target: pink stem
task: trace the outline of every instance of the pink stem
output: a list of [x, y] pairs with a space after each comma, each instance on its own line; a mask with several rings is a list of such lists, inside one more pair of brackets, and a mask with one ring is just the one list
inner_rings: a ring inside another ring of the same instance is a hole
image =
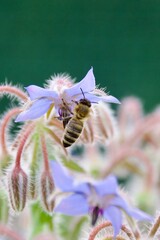
[[41, 138], [42, 152], [44, 161], [44, 165], [45, 171], [49, 172], [50, 170], [48, 156], [46, 144], [45, 138], [43, 134], [42, 133]]
[[4, 235], [9, 237], [14, 240], [22, 240], [24, 239], [12, 230], [6, 227], [7, 226], [0, 225], [0, 235]]
[[132, 136], [127, 139], [127, 144], [131, 144], [135, 143], [135, 141], [142, 139], [145, 133], [147, 133], [156, 127], [154, 126], [156, 125], [160, 125], [160, 116], [159, 114], [156, 114], [152, 115], [143, 119], [138, 125], [134, 132]]
[[20, 143], [22, 136], [23, 138], [23, 133], [29, 124], [28, 122], [27, 124], [23, 125], [23, 128], [21, 128], [14, 140], [11, 147], [11, 150], [15, 150], [18, 146], [19, 141]]
[[[107, 227], [113, 226], [112, 225], [109, 221], [105, 221], [107, 222], [104, 222], [94, 228], [91, 233], [88, 240], [94, 240], [97, 234], [103, 229]], [[122, 225], [121, 229], [126, 233], [129, 238], [133, 238], [133, 234], [131, 232], [125, 225]], [[118, 239], [117, 237], [116, 239]]]
[[153, 181], [154, 171], [151, 163], [147, 156], [140, 150], [135, 148], [123, 147], [119, 152], [118, 150], [118, 154], [113, 156], [111, 160], [110, 158], [110, 166], [108, 166], [106, 170], [103, 173], [103, 177], [105, 177], [109, 175], [113, 170], [114, 169], [120, 164], [124, 161], [125, 161], [127, 157], [129, 157], [133, 156], [141, 160], [145, 165], [147, 169], [146, 183], [146, 187], [150, 189], [152, 187], [153, 183]]
[[3, 85], [1, 86], [0, 87], [0, 92], [13, 94], [14, 95], [23, 100], [23, 101], [27, 101], [28, 98], [26, 94], [21, 90], [15, 87], [7, 85]]
[[8, 151], [7, 150], [6, 138], [5, 136], [6, 128], [8, 124], [12, 117], [14, 117], [16, 115], [20, 112], [20, 109], [19, 108], [15, 108], [11, 110], [4, 116], [2, 123], [1, 122], [0, 137], [1, 147], [4, 154], [7, 155]]
[[16, 159], [15, 167], [20, 168], [20, 162], [23, 149], [28, 138], [32, 133], [35, 126], [35, 124], [29, 124], [25, 130], [21, 139], [21, 141], [18, 147]]

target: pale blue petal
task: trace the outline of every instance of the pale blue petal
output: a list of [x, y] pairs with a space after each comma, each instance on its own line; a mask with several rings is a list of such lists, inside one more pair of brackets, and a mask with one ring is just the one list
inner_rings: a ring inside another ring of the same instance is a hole
[[54, 210], [55, 212], [59, 212], [66, 215], [70, 215], [72, 216], [79, 215], [83, 215], [88, 213], [89, 209], [89, 207], [86, 199], [83, 195], [79, 194], [74, 194], [64, 199], [56, 206]]
[[101, 97], [102, 101], [110, 103], [121, 104], [119, 100], [113, 96], [111, 95], [107, 95], [109, 96], [105, 96]]
[[55, 161], [50, 161], [51, 170], [53, 178], [54, 178], [54, 182], [56, 186], [57, 187], [64, 191], [70, 191], [72, 189], [73, 185], [73, 179], [68, 175], [67, 174], [61, 166], [60, 164]]
[[46, 113], [50, 107], [50, 105], [54, 102], [50, 100], [45, 98], [41, 98], [43, 99], [40, 99], [32, 103], [31, 107], [28, 108], [28, 110], [21, 112], [16, 119], [15, 122], [19, 122], [24, 121], [36, 119], [40, 117]]
[[90, 188], [88, 184], [89, 183], [83, 183], [79, 184], [76, 185], [75, 183], [73, 186], [73, 191], [77, 193], [82, 193], [86, 195], [86, 196], [90, 194]]
[[52, 175], [53, 176], [56, 187], [57, 187], [66, 192], [75, 192], [87, 194], [89, 193], [89, 188], [88, 184], [84, 183], [77, 185], [74, 183], [74, 179], [70, 176], [67, 173], [61, 166], [60, 164], [55, 161], [50, 161], [50, 163]]
[[140, 221], [152, 221], [153, 219], [153, 217], [152, 217], [148, 214], [138, 209], [134, 208], [130, 208], [129, 211], [129, 215], [134, 218]]
[[95, 78], [93, 72], [93, 68], [91, 68], [88, 72], [87, 74], [80, 82], [76, 84], [72, 87], [68, 89], [66, 89], [65, 88], [64, 93], [67, 95], [71, 97], [78, 94], [81, 94], [81, 88], [84, 93], [84, 94], [88, 92], [93, 91], [95, 88]]
[[122, 215], [121, 211], [117, 208], [113, 206], [109, 206], [106, 210], [105, 208], [104, 214], [103, 214], [106, 219], [107, 220], [111, 221], [112, 225], [113, 225], [114, 233], [114, 238], [119, 234], [122, 224]]
[[98, 194], [99, 195], [104, 196], [102, 195], [110, 194], [108, 195], [113, 194], [117, 194], [118, 186], [116, 177], [112, 176], [109, 176], [103, 180], [98, 182], [95, 184], [94, 185], [95, 188]]
[[118, 207], [124, 210], [128, 216], [129, 215], [131, 217], [132, 217], [138, 220], [142, 220], [151, 221], [152, 219], [152, 217], [146, 213], [136, 208], [134, 208], [130, 207], [127, 203], [122, 197], [118, 196], [116, 196], [112, 201], [110, 204]]
[[[120, 101], [116, 98], [110, 95], [108, 96], [99, 96], [95, 95], [92, 93], [85, 93], [85, 98], [88, 99], [92, 104], [92, 102], [94, 103], [98, 103], [99, 101], [103, 101], [109, 103], [113, 103], [120, 104]], [[79, 94], [75, 96], [75, 98], [74, 96], [75, 100], [79, 101], [80, 99], [84, 98], [82, 94]]]
[[34, 85], [31, 85], [25, 88], [27, 91], [31, 100], [35, 100], [36, 99], [45, 97], [50, 98], [56, 99], [58, 98], [58, 94], [54, 91], [50, 90], [47, 90], [38, 86]]
[[129, 210], [129, 206], [125, 200], [119, 195], [117, 194], [118, 195], [113, 198], [111, 203], [109, 204], [117, 207], [118, 207], [122, 209], [127, 213], [130, 213], [128, 212]]

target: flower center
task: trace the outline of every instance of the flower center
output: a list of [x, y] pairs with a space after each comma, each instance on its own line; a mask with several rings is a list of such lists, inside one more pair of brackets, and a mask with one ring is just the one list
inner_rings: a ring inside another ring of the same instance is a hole
[[101, 216], [103, 213], [103, 209], [101, 209], [97, 206], [95, 207], [91, 210], [91, 223], [93, 227], [96, 223], [100, 214]]
[[97, 220], [100, 215], [103, 215], [103, 211], [109, 206], [112, 200], [115, 196], [115, 195], [111, 194], [113, 195], [99, 195], [94, 187], [95, 186], [89, 185], [90, 187], [90, 194], [89, 194], [87, 199], [88, 201], [89, 207], [90, 205], [90, 210], [92, 218], [92, 225], [96, 225], [95, 224]]

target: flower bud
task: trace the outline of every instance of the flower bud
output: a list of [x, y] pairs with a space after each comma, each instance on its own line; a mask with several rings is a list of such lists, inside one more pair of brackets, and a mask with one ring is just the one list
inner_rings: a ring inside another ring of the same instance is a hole
[[50, 197], [54, 190], [54, 188], [55, 188], [53, 179], [51, 175], [48, 171], [44, 171], [41, 176], [40, 183], [40, 189], [41, 199], [42, 205], [45, 211], [50, 213], [53, 212], [54, 206], [55, 204], [54, 200], [50, 200]]
[[112, 139], [113, 135], [114, 137], [116, 133], [116, 123], [115, 119], [113, 115], [113, 113], [109, 106], [102, 102], [100, 102], [97, 107], [96, 105], [94, 109], [95, 111], [95, 127], [94, 129], [97, 136], [100, 142], [101, 141], [103, 144], [105, 140], [109, 140]]
[[26, 173], [20, 168], [19, 167], [15, 167], [9, 175], [8, 177], [8, 181], [9, 197], [10, 202], [12, 209], [16, 212], [21, 212], [24, 208], [26, 203], [27, 189], [28, 181]]

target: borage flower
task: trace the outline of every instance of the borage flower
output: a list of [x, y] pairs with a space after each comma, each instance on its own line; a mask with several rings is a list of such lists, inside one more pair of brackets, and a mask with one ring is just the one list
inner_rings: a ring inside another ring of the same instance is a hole
[[[47, 89], [39, 87], [35, 85], [31, 85], [27, 87], [26, 88], [27, 91], [29, 95], [30, 99], [29, 107], [24, 111], [20, 113], [16, 119], [16, 122], [24, 121], [28, 120], [32, 120], [40, 117], [49, 111], [49, 110], [53, 105], [55, 108], [55, 112], [59, 114], [60, 116], [61, 110], [64, 106], [64, 104], [68, 107], [70, 112], [72, 112], [75, 104], [75, 101], [79, 101], [81, 99], [85, 96], [89, 101], [98, 103], [100, 101], [104, 101], [110, 103], [121, 103], [116, 98], [110, 95], [106, 95], [103, 91], [99, 91], [96, 89], [95, 78], [93, 72], [93, 68], [91, 68], [88, 72], [86, 76], [78, 83], [72, 86], [71, 82], [68, 82], [68, 84], [63, 84], [63, 81], [59, 81], [61, 82], [61, 86], [57, 88], [58, 87], [54, 88], [58, 91], [52, 90], [49, 88]], [[62, 78], [64, 77], [62, 74]], [[54, 82], [54, 77], [53, 80]]]
[[132, 217], [138, 220], [143, 220], [150, 221], [153, 219], [149, 215], [145, 213], [138, 209], [130, 207], [126, 202], [120, 195], [118, 191], [118, 186], [116, 178], [114, 176], [110, 176], [103, 180], [92, 183], [88, 182], [84, 182], [79, 184], [76, 183], [73, 178], [66, 173], [59, 164], [52, 160], [51, 164], [51, 168], [53, 175], [54, 181], [56, 186], [64, 192], [70, 193], [72, 194], [66, 197], [55, 207], [54, 211], [67, 215], [75, 216], [76, 215], [84, 215], [91, 212], [92, 220], [92, 225], [94, 225], [100, 215], [111, 222], [113, 226], [114, 232], [114, 237], [119, 234], [122, 224], [122, 210], [130, 217]]

